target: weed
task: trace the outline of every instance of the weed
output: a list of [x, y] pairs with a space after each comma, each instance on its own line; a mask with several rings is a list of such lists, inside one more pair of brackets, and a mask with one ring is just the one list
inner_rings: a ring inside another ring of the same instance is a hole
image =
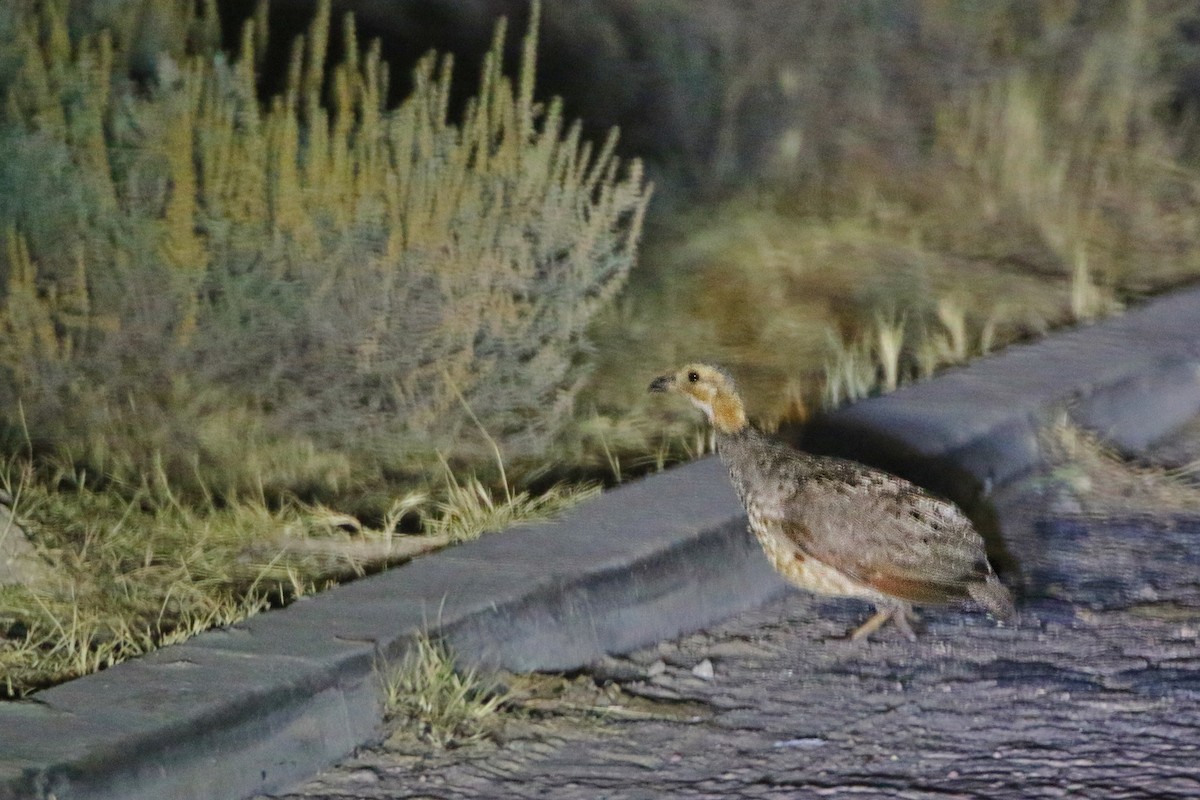
[[385, 709], [387, 717], [421, 740], [440, 748], [454, 747], [479, 741], [495, 734], [501, 721], [497, 717], [509, 704], [512, 697], [495, 683], [486, 681], [476, 669], [458, 670], [445, 645], [424, 633], [415, 638], [399, 665], [382, 669]]

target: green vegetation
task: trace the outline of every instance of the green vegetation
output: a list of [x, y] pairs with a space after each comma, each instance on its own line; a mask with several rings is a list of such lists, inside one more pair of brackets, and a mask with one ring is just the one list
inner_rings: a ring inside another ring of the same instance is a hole
[[[597, 492], [594, 486], [556, 487], [535, 497], [506, 488], [502, 499], [495, 498], [477, 479], [449, 483], [433, 491], [412, 491], [396, 500], [378, 528], [371, 529], [352, 516], [321, 506], [290, 502], [274, 507], [247, 500], [221, 506], [187, 504], [146, 491], [127, 498], [114, 491], [96, 491], [82, 472], [39, 477], [28, 463], [13, 461], [0, 470], [0, 487], [13, 496], [16, 516], [26, 527], [56, 576], [49, 586], [0, 586], [0, 692], [15, 696], [99, 669], [308, 594], [340, 580], [517, 523], [542, 520]], [[411, 518], [424, 533], [400, 535], [401, 523]]]
[[397, 725], [398, 729], [436, 747], [452, 747], [472, 743], [495, 735], [503, 722], [497, 713], [515, 701], [515, 696], [493, 683], [486, 681], [476, 669], [456, 670], [453, 659], [443, 644], [423, 633], [415, 639], [399, 665], [382, 671], [386, 717]]
[[637, 162], [624, 169], [614, 156], [615, 132], [597, 152], [563, 121], [560, 104], [534, 102], [537, 5], [515, 83], [501, 72], [504, 23], [499, 25], [475, 95], [456, 124], [448, 118], [451, 59], [427, 55], [416, 68], [412, 94], [394, 110], [384, 107], [389, 78], [377, 43], [361, 51], [350, 16], [344, 20], [345, 61], [326, 65], [331, 3], [322, 1], [307, 36], [294, 44], [285, 93], [261, 104], [254, 70], [265, 45], [266, 5], [246, 24], [236, 58], [219, 50], [215, 2], [95, 3], [89, 16], [64, 0], [18, 0], [0, 15], [0, 382], [0, 444], [11, 455], [2, 474], [17, 517], [57, 576], [53, 585], [0, 587], [0, 690], [12, 696], [95, 670], [371, 569], [514, 523], [543, 518], [597, 491], [591, 486], [518, 489], [504, 474], [503, 459], [536, 455], [565, 424], [586, 367], [584, 327], [623, 283], [632, 262], [648, 197]]
[[64, 2], [27, 2], [0, 18], [0, 90], [7, 99], [0, 142], [0, 304], [0, 400], [11, 453], [27, 444], [134, 489], [147, 482], [149, 463], [172, 491], [223, 498], [296, 494], [327, 498], [386, 484], [385, 476], [424, 474], [439, 456], [471, 461], [491, 452], [470, 421], [476, 417], [513, 459], [539, 453], [567, 421], [584, 372], [585, 326], [623, 284], [632, 262], [648, 194], [635, 161], [622, 177], [613, 135], [597, 153], [563, 122], [560, 104], [533, 101], [536, 27], [527, 35], [515, 84], [501, 73], [502, 23], [484, 66], [477, 95], [456, 125], [448, 120], [450, 59], [428, 55], [415, 69], [413, 94], [396, 109], [384, 108], [389, 78], [377, 43], [362, 53], [350, 17], [344, 22], [345, 61], [326, 68], [331, 3], [321, 2], [307, 37], [294, 45], [286, 90], [263, 107], [257, 99], [254, 64], [263, 46], [265, 10], [247, 23], [236, 59], [213, 48], [214, 10], [196, 18], [193, 3], [150, 3], [159, 15], [178, 8], [174, 29], [191, 32], [176, 57], [159, 56], [147, 86], [133, 86], [116, 65], [130, 59], [107, 29], [72, 41]]

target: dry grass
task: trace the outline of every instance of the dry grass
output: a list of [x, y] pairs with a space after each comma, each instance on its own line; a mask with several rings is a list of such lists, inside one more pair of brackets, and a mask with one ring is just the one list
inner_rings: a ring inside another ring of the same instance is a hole
[[397, 726], [398, 731], [438, 748], [449, 748], [475, 743], [496, 735], [504, 723], [500, 713], [512, 704], [513, 696], [496, 682], [485, 680], [476, 669], [457, 670], [452, 657], [444, 645], [423, 634], [416, 637], [400, 664], [382, 669], [386, 717]]
[[601, 487], [596, 483], [558, 484], [538, 493], [523, 490], [515, 492], [506, 484], [500, 493], [491, 491], [476, 477], [460, 479], [447, 469], [443, 497], [421, 512], [421, 528], [429, 535], [446, 537], [452, 544], [477, 538], [485, 532], [500, 530], [518, 524], [539, 521], [556, 515], [580, 502], [596, 497]]
[[1139, 512], [1160, 513], [1166, 510], [1200, 510], [1200, 487], [1193, 478], [1200, 465], [1194, 464], [1172, 469], [1130, 462], [1093, 434], [1061, 420], [1044, 432], [1041, 438], [1041, 446], [1050, 468], [1049, 478], [1064, 483], [1080, 504], [1084, 513], [1099, 514]]
[[633, 276], [630, 291], [601, 316], [596, 330], [599, 364], [586, 399], [603, 414], [660, 417], [662, 412], [645, 397], [645, 382], [659, 371], [690, 360], [713, 360], [731, 367], [745, 386], [751, 416], [768, 425], [790, 418], [801, 418], [827, 401], [840, 402], [868, 394], [880, 385], [928, 375], [936, 367], [1038, 332], [1067, 321], [1068, 281], [1012, 271], [1003, 265], [981, 263], [968, 273], [960, 261], [908, 243], [858, 220], [828, 224], [816, 219], [797, 219], [783, 210], [744, 200], [689, 217], [669, 239], [652, 239], [643, 251], [643, 268]]
[[606, 414], [594, 409], [589, 414], [580, 414], [575, 424], [558, 439], [554, 455], [529, 474], [532, 480], [547, 475], [565, 475], [572, 480], [593, 480], [600, 477], [607, 485], [616, 485], [640, 476], [661, 471], [670, 465], [693, 460], [715, 452], [715, 439], [711, 428], [696, 416], [674, 406], [620, 411]]
[[[0, 486], [15, 498], [14, 513], [56, 578], [48, 585], [0, 587], [0, 689], [11, 697], [107, 667], [165, 644], [182, 641], [210, 627], [225, 625], [345, 579], [514, 524], [540, 521], [597, 492], [594, 486], [554, 486], [536, 495], [506, 487], [494, 494], [475, 479], [465, 481], [447, 476], [445, 484], [399, 496], [376, 529], [343, 512], [293, 501], [277, 508], [249, 500], [204, 507], [163, 499], [147, 492], [133, 494], [92, 486], [86, 473], [39, 474], [27, 462], [9, 461], [0, 475]], [[403, 533], [414, 527], [422, 534]]]

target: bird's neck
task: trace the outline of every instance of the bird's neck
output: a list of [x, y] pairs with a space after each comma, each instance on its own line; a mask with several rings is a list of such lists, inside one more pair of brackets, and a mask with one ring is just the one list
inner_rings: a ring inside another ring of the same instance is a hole
[[748, 424], [746, 415], [741, 401], [736, 395], [720, 394], [712, 402], [710, 418], [713, 426], [719, 433], [728, 434], [738, 433], [747, 428]]

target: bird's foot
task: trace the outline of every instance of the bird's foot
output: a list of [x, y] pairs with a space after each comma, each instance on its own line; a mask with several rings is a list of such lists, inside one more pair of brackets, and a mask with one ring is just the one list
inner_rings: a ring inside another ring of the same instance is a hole
[[865, 638], [878, 630], [890, 620], [894, 622], [906, 639], [914, 642], [918, 639], [912, 623], [919, 623], [919, 619], [914, 615], [910, 609], [903, 607], [892, 607], [878, 610], [875, 614], [850, 633], [849, 639], [855, 641]]

